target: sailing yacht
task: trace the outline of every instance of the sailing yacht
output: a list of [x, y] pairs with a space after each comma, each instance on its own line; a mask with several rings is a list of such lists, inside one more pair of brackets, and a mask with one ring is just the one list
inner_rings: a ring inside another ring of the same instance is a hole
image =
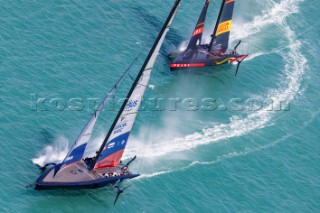
[[[121, 166], [121, 159], [125, 149], [143, 97], [149, 81], [152, 70], [161, 47], [166, 35], [179, 7], [181, 0], [176, 0], [173, 7], [162, 28], [143, 65], [135, 79], [128, 93], [126, 98], [112, 124], [105, 138], [95, 156], [91, 158], [84, 158], [84, 153], [89, 142], [96, 122], [101, 111], [126, 76], [128, 71], [124, 73], [105, 98], [81, 132], [65, 158], [62, 162], [48, 169], [36, 180], [35, 186], [35, 190], [63, 188], [95, 188], [115, 184], [116, 182], [137, 177], [140, 174], [133, 174], [128, 168], [130, 164], [135, 158], [131, 159], [127, 164]], [[119, 195], [123, 190], [120, 190], [118, 186], [113, 186], [118, 189], [117, 199]]]
[[196, 67], [215, 66], [221, 65], [230, 62], [238, 62], [237, 73], [240, 64], [249, 54], [241, 54], [237, 53], [237, 48], [241, 42], [240, 40], [233, 50], [228, 50], [229, 38], [231, 29], [233, 12], [235, 0], [222, 0], [222, 1], [218, 17], [212, 36], [211, 40], [209, 44], [203, 44], [201, 43], [204, 30], [206, 16], [207, 12], [210, 2], [210, 0], [206, 0], [206, 1], [191, 38], [185, 51], [180, 52], [170, 53], [168, 56], [172, 61], [170, 65], [171, 70]]

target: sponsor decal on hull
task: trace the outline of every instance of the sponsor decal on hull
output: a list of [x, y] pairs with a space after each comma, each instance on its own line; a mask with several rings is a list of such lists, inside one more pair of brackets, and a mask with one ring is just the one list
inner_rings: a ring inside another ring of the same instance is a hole
[[205, 65], [205, 63], [193, 63], [191, 64], [171, 64], [170, 67], [173, 68], [180, 68], [195, 67], [204, 67]]

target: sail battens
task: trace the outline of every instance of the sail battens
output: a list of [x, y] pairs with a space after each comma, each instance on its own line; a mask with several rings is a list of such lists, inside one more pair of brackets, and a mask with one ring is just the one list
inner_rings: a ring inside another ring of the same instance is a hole
[[147, 87], [147, 85], [144, 85], [139, 83], [138, 85], [139, 85], [143, 87]]
[[133, 114], [137, 114], [139, 112], [131, 112], [133, 113], [129, 113], [125, 114], [124, 112], [123, 116], [132, 115]]

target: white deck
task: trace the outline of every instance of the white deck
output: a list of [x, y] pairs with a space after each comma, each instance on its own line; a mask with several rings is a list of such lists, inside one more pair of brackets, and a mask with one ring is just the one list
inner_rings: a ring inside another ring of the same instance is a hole
[[[91, 181], [107, 177], [119, 176], [122, 172], [120, 167], [109, 167], [93, 171], [88, 169], [83, 161], [81, 161], [74, 164], [68, 166], [64, 168], [57, 173], [55, 177], [53, 177], [54, 173], [54, 169], [48, 173], [48, 174], [43, 180], [43, 182], [70, 183], [75, 182], [82, 182]], [[129, 171], [125, 173], [129, 174]]]

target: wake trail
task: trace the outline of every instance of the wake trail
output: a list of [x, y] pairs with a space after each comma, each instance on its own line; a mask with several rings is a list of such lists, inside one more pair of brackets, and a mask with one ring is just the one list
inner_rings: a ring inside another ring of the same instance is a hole
[[284, 0], [279, 3], [275, 3], [273, 0], [273, 7], [269, 10], [264, 11], [262, 15], [258, 16], [255, 16], [252, 22], [233, 26], [233, 31], [236, 33], [233, 33], [231, 37], [231, 41], [247, 38], [256, 34], [260, 32], [267, 27], [271, 25], [278, 27], [281, 31], [281, 27], [285, 25], [284, 23], [286, 18], [292, 14], [298, 13], [299, 11], [299, 3], [305, 1], [303, 0]]
[[[263, 12], [262, 15], [254, 17], [253, 21], [236, 28], [234, 34], [237, 36], [232, 39], [243, 39], [254, 35], [260, 32], [267, 27], [276, 25], [284, 34], [289, 43], [286, 52], [277, 49], [276, 53], [283, 57], [286, 63], [284, 69], [285, 78], [283, 80], [283, 84], [280, 88], [276, 88], [268, 92], [267, 96], [276, 103], [289, 102], [294, 99], [295, 95], [300, 92], [300, 87], [304, 72], [307, 67], [307, 60], [303, 55], [300, 50], [301, 45], [300, 41], [296, 39], [294, 31], [288, 25], [285, 19], [292, 14], [299, 12], [299, 3], [304, 0], [284, 0], [279, 3], [273, 2], [273, 7]], [[199, 146], [205, 145], [244, 135], [258, 129], [264, 128], [272, 120], [274, 112], [270, 111], [257, 111], [247, 115], [244, 119], [234, 116], [229, 119], [229, 123], [216, 124], [215, 126], [203, 129], [201, 132], [197, 132], [183, 137], [176, 138], [170, 141], [157, 143], [152, 145], [148, 144], [142, 148], [141, 140], [139, 140], [139, 147], [128, 147], [125, 151], [124, 159], [135, 155], [143, 149], [144, 151], [144, 158], [151, 158], [158, 157], [175, 152], [182, 152], [187, 150], [194, 149]], [[43, 153], [36, 158], [31, 160], [38, 165], [43, 165], [49, 162], [62, 161], [68, 151], [67, 146], [60, 146], [59, 142], [52, 146], [48, 146], [44, 149]], [[176, 170], [159, 172], [147, 175], [142, 175], [141, 178], [146, 178], [175, 171]], [[264, 56], [268, 52], [259, 52], [252, 55], [248, 60]]]
[[301, 131], [303, 130], [315, 120], [320, 113], [320, 110], [317, 111], [312, 113], [311, 119], [303, 123], [303, 125], [296, 131], [280, 138], [269, 144], [264, 145], [256, 147], [248, 147], [243, 151], [234, 151], [224, 155], [217, 157], [217, 159], [213, 161], [194, 161], [188, 165], [174, 170], [171, 170], [156, 172], [148, 174], [144, 174], [140, 176], [137, 180], [141, 179], [150, 178], [166, 174], [171, 174], [169, 173], [184, 171], [195, 166], [200, 165], [213, 165], [224, 161], [227, 160], [239, 157], [246, 156], [253, 153], [259, 152], [263, 150], [266, 150], [277, 145], [278, 144], [292, 137], [297, 134]]
[[[262, 15], [254, 17], [253, 21], [244, 25], [243, 32], [238, 38], [243, 38], [251, 36], [259, 32], [265, 27], [276, 24], [276, 25], [280, 26], [289, 44], [286, 51], [276, 50], [276, 54], [282, 56], [285, 62], [284, 70], [285, 78], [283, 79], [281, 87], [273, 89], [268, 92], [267, 97], [277, 103], [279, 104], [273, 106], [278, 108], [281, 103], [288, 103], [294, 99], [296, 95], [300, 90], [300, 85], [307, 66], [307, 60], [300, 50], [301, 44], [300, 40], [296, 40], [294, 31], [288, 26], [285, 19], [290, 15], [294, 13], [298, 13], [299, 9], [298, 4], [303, 0], [284, 0], [279, 3], [273, 3], [273, 6], [270, 10], [264, 11]], [[249, 114], [246, 118], [241, 119], [236, 116], [231, 117], [229, 123], [224, 123], [218, 124], [212, 127], [203, 129], [201, 132], [196, 132], [192, 134], [165, 142], [161, 142], [153, 144], [146, 144], [144, 148], [144, 157], [148, 158], [158, 157], [175, 152], [180, 152], [193, 149], [199, 146], [222, 141], [227, 139], [241, 136], [249, 133], [252, 131], [263, 128], [272, 120], [274, 112], [261, 110]], [[125, 156], [131, 156], [141, 150], [141, 147], [128, 147], [125, 152]], [[262, 52], [252, 56], [253, 58], [265, 54]], [[235, 34], [239, 34], [238, 30]]]

